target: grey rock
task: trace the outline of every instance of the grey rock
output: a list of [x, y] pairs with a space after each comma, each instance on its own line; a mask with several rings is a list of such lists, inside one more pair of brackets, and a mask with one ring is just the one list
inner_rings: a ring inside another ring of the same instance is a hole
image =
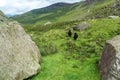
[[109, 16], [110, 20], [111, 19], [119, 18], [119, 16]]
[[[0, 22], [0, 80], [22, 80], [32, 76], [38, 73], [39, 70], [40, 72], [40, 64], [39, 64], [41, 56], [37, 46], [36, 45], [31, 39], [31, 37], [27, 34], [26, 33], [22, 27], [21, 27], [19, 23], [15, 22], [11, 22], [7, 21], [9, 22]], [[5, 18], [4, 20], [6, 20]]]
[[117, 36], [110, 40], [106, 41], [103, 51], [99, 64], [100, 76], [101, 74], [102, 80], [120, 80], [120, 35], [118, 36]]
[[46, 26], [47, 25], [51, 25], [53, 23], [49, 21], [44, 24]]
[[0, 22], [5, 22], [9, 21], [6, 16], [5, 16], [3, 12], [0, 11]]
[[82, 23], [78, 25], [79, 24], [74, 24], [73, 29], [73, 30], [80, 31], [85, 30], [89, 28], [89, 24], [86, 22], [84, 22]]

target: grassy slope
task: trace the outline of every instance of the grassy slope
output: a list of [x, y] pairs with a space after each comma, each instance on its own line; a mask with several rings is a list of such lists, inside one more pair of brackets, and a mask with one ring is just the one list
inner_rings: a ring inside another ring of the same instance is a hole
[[[37, 12], [39, 11], [35, 12], [28, 12], [22, 15], [13, 17], [13, 19], [14, 19], [24, 24], [31, 24], [29, 23], [39, 25], [41, 24], [44, 24], [49, 21], [53, 23], [55, 23], [67, 21], [71, 21], [75, 20], [86, 19], [85, 17], [87, 16], [88, 17], [92, 17], [92, 15], [96, 15], [97, 13], [96, 14], [92, 13], [94, 11], [95, 13], [96, 9], [99, 9], [106, 5], [107, 5], [114, 1], [115, 0], [111, 1], [113, 0], [109, 1], [111, 0], [106, 0], [103, 2], [98, 2], [100, 3], [96, 2], [98, 3], [94, 2], [93, 4], [89, 5], [88, 6], [85, 2], [81, 2], [70, 5], [62, 6], [52, 10], [47, 10], [49, 11], [42, 13], [44, 12]], [[98, 11], [99, 13], [99, 10]]]
[[[111, 0], [109, 0], [105, 0], [107, 1], [103, 3], [95, 3], [91, 5], [86, 5], [88, 6], [76, 4], [69, 8], [74, 8], [65, 14], [61, 16], [62, 15], [53, 15], [51, 12], [43, 15], [37, 16], [39, 19], [44, 16], [45, 19], [39, 22], [39, 21], [35, 24], [26, 26], [24, 27], [27, 32], [31, 35], [33, 40], [35, 41], [39, 48], [42, 55], [43, 55], [41, 64], [42, 68], [41, 72], [37, 75], [31, 78], [30, 80], [100, 80], [99, 72], [98, 71], [96, 62], [98, 62], [100, 55], [102, 51], [103, 46], [106, 40], [110, 39], [114, 36], [120, 34], [120, 18], [118, 19], [106, 19], [108, 18], [102, 19], [104, 18], [99, 19], [87, 20], [86, 21], [91, 25], [89, 29], [81, 32], [77, 32], [79, 35], [79, 37], [77, 41], [74, 41], [73, 38], [68, 38], [66, 35], [65, 29], [71, 27], [75, 23], [80, 23], [84, 20], [78, 21], [70, 21], [73, 20], [80, 19], [80, 18], [85, 16], [89, 17], [91, 16], [92, 17], [98, 13], [92, 13], [95, 12], [100, 11], [102, 7], [111, 3], [112, 2], [106, 2]], [[40, 24], [51, 20], [51, 17], [48, 17], [52, 14], [52, 20], [57, 24], [55, 24], [44, 26]], [[28, 20], [28, 23], [35, 20]], [[45, 17], [47, 16], [47, 18], [46, 19]], [[88, 11], [89, 9], [90, 11], [90, 12]], [[104, 11], [105, 10], [101, 11], [104, 12]], [[59, 11], [57, 12], [62, 12], [60, 11]]]
[[39, 22], [40, 23], [44, 23], [49, 21], [54, 22], [52, 21], [56, 21], [56, 17], [59, 17], [63, 15], [72, 8], [68, 8], [72, 6], [73, 5], [65, 5], [60, 7], [54, 8], [49, 10], [48, 8], [47, 11], [45, 7], [45, 12], [43, 8], [43, 11], [41, 8], [39, 12], [39, 9], [38, 11], [34, 10], [26, 13], [22, 15], [16, 16], [13, 17], [13, 19], [17, 20], [22, 23], [25, 24], [34, 23], [32, 24]]
[[[36, 76], [32, 77], [31, 80], [100, 80], [100, 77], [98, 71], [96, 62], [98, 62], [103, 46], [106, 40], [110, 39], [114, 36], [120, 34], [119, 32], [120, 28], [120, 18], [118, 19], [104, 19], [88, 20], [87, 22], [91, 25], [89, 29], [81, 32], [77, 32], [79, 35], [79, 37], [77, 41], [74, 41], [73, 38], [70, 38], [66, 36], [66, 34], [65, 29], [73, 25], [68, 23], [67, 25], [63, 25], [63, 26], [61, 29], [59, 25], [56, 25], [57, 28], [55, 28], [48, 30], [41, 30], [41, 28], [38, 32], [38, 28], [34, 27], [34, 30], [32, 27], [32, 30], [29, 30], [29, 34], [32, 34], [32, 37], [33, 39], [37, 44], [42, 54], [42, 55], [46, 55], [42, 57], [42, 64], [41, 62], [42, 69], [40, 73]], [[51, 47], [48, 47], [49, 46]], [[47, 51], [49, 52], [46, 52]], [[53, 53], [55, 54], [52, 54]]]

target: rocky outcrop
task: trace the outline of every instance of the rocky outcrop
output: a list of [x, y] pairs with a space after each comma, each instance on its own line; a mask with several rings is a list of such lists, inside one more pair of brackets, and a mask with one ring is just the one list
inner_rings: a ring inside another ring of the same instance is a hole
[[100, 75], [101, 73], [102, 80], [120, 80], [120, 36], [117, 36], [112, 39], [107, 41], [106, 42], [105, 47], [104, 47], [100, 62], [99, 63]]
[[8, 20], [6, 16], [5, 17], [4, 13], [0, 11], [0, 22], [7, 22]]
[[84, 22], [82, 23], [78, 25], [79, 24], [74, 24], [73, 29], [73, 30], [80, 31], [84, 30], [89, 28], [89, 24], [86, 22]]
[[36, 74], [37, 74], [40, 69], [40, 64], [39, 66], [40, 59], [41, 57], [38, 49], [34, 42], [32, 41], [30, 36], [26, 34], [26, 33], [22, 27], [21, 27], [19, 23], [15, 22], [10, 22], [8, 21], [4, 22], [5, 19], [6, 21], [5, 17], [1, 16], [0, 15], [0, 19], [4, 20], [2, 21], [0, 21], [0, 80], [22, 80], [32, 76]]
[[114, 1], [113, 3], [109, 4], [106, 5], [101, 7], [102, 8], [96, 9], [95, 8], [92, 12], [91, 18], [94, 18], [92, 19], [97, 18], [106, 18], [104, 17], [108, 18], [106, 17], [111, 18], [116, 18], [120, 17], [120, 1], [118, 0]]

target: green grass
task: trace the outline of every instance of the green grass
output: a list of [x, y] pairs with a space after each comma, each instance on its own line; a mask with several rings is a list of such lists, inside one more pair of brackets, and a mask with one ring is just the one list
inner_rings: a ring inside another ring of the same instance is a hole
[[[120, 34], [120, 18], [116, 19], [112, 19], [102, 18], [104, 19], [99, 19], [87, 20], [87, 21], [90, 25], [89, 29], [80, 32], [76, 32], [79, 34], [79, 37], [77, 41], [74, 41], [72, 37], [71, 38], [67, 37], [66, 32], [66, 28], [70, 28], [76, 21], [71, 23], [70, 22], [51, 25], [51, 28], [49, 28], [49, 25], [44, 28], [41, 28], [41, 26], [38, 26], [32, 27], [32, 29], [28, 27], [25, 27], [26, 31], [30, 34], [32, 35], [32, 39], [35, 41], [39, 48], [42, 53], [42, 60], [41, 65], [42, 69], [41, 69], [40, 73], [35, 76], [29, 79], [31, 80], [100, 80], [100, 76], [98, 71], [97, 64], [95, 64], [99, 61], [105, 41], [112, 38], [113, 37]], [[41, 51], [41, 49], [45, 49], [45, 51]], [[82, 23], [80, 22], [78, 20], [77, 23]]]
[[[70, 56], [69, 54], [63, 53], [57, 53], [57, 54], [46, 56], [44, 57], [41, 65], [42, 69], [42, 71], [40, 72], [41, 73], [31, 79], [32, 80], [89, 80], [87, 79], [92, 80], [99, 80], [99, 75], [95, 73], [99, 73], [98, 72], [96, 69], [95, 59], [89, 60], [90, 59], [86, 60], [88, 61], [82, 62], [78, 59], [79, 60], [76, 60], [72, 58], [68, 58], [65, 55], [65, 54]], [[64, 58], [65, 56], [66, 58]]]
[[[41, 65], [42, 68], [38, 74], [30, 78], [29, 80], [100, 80], [100, 77], [98, 69], [97, 64], [100, 58], [105, 41], [110, 39], [115, 36], [120, 34], [120, 18], [116, 19], [112, 19], [104, 18], [102, 17], [107, 17], [110, 15], [119, 14], [119, 7], [115, 8], [118, 11], [114, 11], [114, 9], [110, 9], [110, 5], [116, 0], [105, 0], [105, 2], [94, 2], [94, 3], [90, 5], [86, 5], [85, 3], [81, 2], [70, 6], [58, 8], [41, 14], [37, 14], [40, 12], [33, 12], [36, 14], [31, 13], [25, 14], [21, 16], [16, 16], [15, 19], [23, 23], [24, 25], [25, 23], [24, 28], [28, 34], [29, 33], [34, 41], [35, 41], [40, 51], [42, 56], [42, 60]], [[90, 24], [90, 26], [87, 30], [81, 31], [71, 31], [73, 32], [77, 32], [79, 36], [77, 41], [73, 41], [73, 34], [71, 38], [69, 38], [66, 34], [66, 30], [67, 28], [71, 28], [71, 30], [74, 23], [79, 23], [83, 22], [85, 21]], [[42, 25], [47, 22], [49, 21], [53, 23], [50, 25]], [[108, 7], [104, 9], [103, 9], [106, 5]], [[95, 19], [98, 18], [100, 19]]]

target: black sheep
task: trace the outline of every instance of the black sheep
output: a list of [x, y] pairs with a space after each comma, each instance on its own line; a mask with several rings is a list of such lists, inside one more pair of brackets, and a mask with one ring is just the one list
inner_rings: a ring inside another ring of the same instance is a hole
[[68, 36], [71, 37], [72, 35], [72, 34], [71, 30], [68, 30]]
[[0, 20], [2, 22], [4, 22], [4, 20]]
[[76, 33], [74, 33], [74, 40], [77, 40], [78, 36], [78, 34]]

